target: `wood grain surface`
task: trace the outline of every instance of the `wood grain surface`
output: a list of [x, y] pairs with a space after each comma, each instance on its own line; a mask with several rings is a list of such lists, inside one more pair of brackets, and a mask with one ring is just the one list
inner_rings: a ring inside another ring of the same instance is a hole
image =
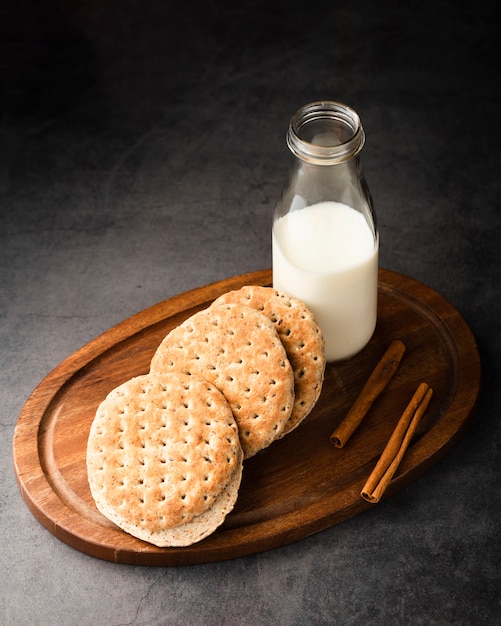
[[[347, 362], [328, 364], [323, 390], [316, 408], [297, 430], [245, 462], [243, 479], [236, 507], [213, 535], [188, 548], [159, 548], [129, 536], [103, 517], [95, 508], [87, 482], [85, 458], [88, 433], [97, 406], [111, 389], [133, 376], [147, 372], [153, 352], [170, 329], [226, 291], [248, 284], [271, 285], [270, 269], [230, 278], [184, 293], [153, 306], [115, 326], [67, 358], [42, 381], [27, 400], [19, 416], [14, 435], [13, 448], [15, 472], [22, 495], [34, 516], [55, 536], [84, 553], [113, 562], [158, 566], [168, 566], [220, 561], [270, 549], [299, 540], [373, 507], [360, 497], [361, 488], [375, 464], [401, 412], [420, 382], [427, 382], [435, 392], [418, 431], [384, 497], [389, 497], [428, 469], [448, 452], [471, 421], [480, 386], [480, 362], [475, 340], [458, 311], [434, 290], [408, 277], [381, 268], [379, 275], [378, 323], [373, 338], [363, 351]], [[343, 450], [335, 448], [328, 437], [347, 412], [377, 362], [393, 339], [402, 339], [407, 350], [395, 376]]]

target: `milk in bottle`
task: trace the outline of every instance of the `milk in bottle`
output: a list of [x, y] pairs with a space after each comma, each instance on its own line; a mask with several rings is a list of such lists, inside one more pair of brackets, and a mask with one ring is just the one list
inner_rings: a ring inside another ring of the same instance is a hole
[[273, 287], [295, 296], [309, 306], [322, 330], [326, 344], [326, 358], [330, 361], [348, 358], [361, 350], [367, 343], [374, 332], [377, 315], [377, 294], [378, 248], [368, 224], [361, 213], [342, 203], [330, 201], [325, 201], [286, 214], [275, 222], [273, 230]]

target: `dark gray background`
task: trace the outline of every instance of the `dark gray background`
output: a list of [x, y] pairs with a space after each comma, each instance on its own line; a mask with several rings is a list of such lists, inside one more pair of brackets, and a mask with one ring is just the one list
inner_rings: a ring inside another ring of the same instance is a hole
[[[432, 624], [471, 625], [500, 623], [500, 395], [498, 390], [500, 347], [500, 206], [498, 18], [496, 3], [414, 2], [264, 2], [72, 1], [6, 1], [0, 8], [0, 212], [0, 431], [0, 543], [0, 620], [1, 624], [80, 625], [241, 624], [245, 625], [368, 624]], [[382, 266], [415, 277], [442, 293], [461, 313], [477, 338], [483, 366], [483, 388], [475, 423], [451, 454], [411, 486], [362, 515], [289, 546], [228, 562], [183, 568], [149, 568], [113, 565], [81, 554], [53, 537], [30, 514], [17, 489], [11, 459], [12, 436], [17, 416], [30, 392], [51, 369], [82, 345], [131, 314], [180, 292], [240, 273], [271, 266], [271, 218], [288, 167], [285, 133], [289, 118], [300, 105], [320, 98], [340, 99], [358, 110], [368, 136], [362, 157], [379, 220]]]

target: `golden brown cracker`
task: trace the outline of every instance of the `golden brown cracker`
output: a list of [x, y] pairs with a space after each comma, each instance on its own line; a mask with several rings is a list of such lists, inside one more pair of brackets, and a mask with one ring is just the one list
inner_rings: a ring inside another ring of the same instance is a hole
[[293, 409], [288, 422], [280, 436], [284, 436], [298, 426], [311, 411], [317, 402], [322, 388], [326, 362], [324, 351], [324, 341], [321, 331], [308, 307], [300, 301], [271, 287], [249, 285], [226, 293], [215, 300], [214, 305], [229, 303], [239, 303], [252, 307], [266, 316], [273, 322], [286, 351], [294, 373], [295, 399]]
[[294, 400], [294, 386], [293, 373], [284, 348], [271, 321], [253, 308], [238, 304], [222, 304], [198, 311], [168, 334], [158, 348], [151, 362], [151, 372], [179, 371], [196, 374], [212, 382], [224, 395], [230, 404], [239, 429], [241, 443], [246, 459], [267, 446], [281, 434], [290, 416]]
[[[236, 424], [231, 410], [225, 398], [213, 384], [196, 376], [174, 372], [166, 374], [137, 376], [111, 391], [98, 408], [90, 430], [87, 449], [87, 469], [90, 488], [97, 507], [103, 514], [128, 533], [157, 545], [164, 545], [164, 534], [175, 526], [187, 523], [208, 511], [229, 487], [234, 501], [240, 480], [243, 457]], [[200, 530], [211, 532], [216, 528], [210, 525], [210, 515], [204, 515], [210, 526]], [[225, 509], [231, 510], [227, 501], [222, 500]]]

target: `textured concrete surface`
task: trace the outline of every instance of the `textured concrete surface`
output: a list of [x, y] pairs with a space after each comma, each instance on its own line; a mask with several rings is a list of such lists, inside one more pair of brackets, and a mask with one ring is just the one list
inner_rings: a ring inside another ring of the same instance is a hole
[[[191, 624], [490, 625], [500, 623], [500, 367], [500, 185], [497, 8], [495, 3], [414, 2], [210, 2], [22, 1], [1, 6], [0, 245], [0, 461], [0, 570], [0, 623], [10, 625], [130, 625]], [[235, 274], [270, 267], [270, 219], [285, 176], [287, 157], [284, 137], [289, 118], [300, 105], [321, 98], [340, 99], [360, 113], [368, 136], [362, 159], [377, 211], [381, 236], [381, 265], [417, 278], [440, 292], [458, 308], [476, 336], [483, 363], [483, 389], [475, 422], [454, 451], [411, 486], [362, 515], [289, 546], [224, 563], [173, 569], [120, 566], [90, 558], [56, 539], [32, 517], [17, 488], [10, 456], [15, 421], [29, 393], [51, 369], [83, 344], [126, 317], [174, 294]]]

